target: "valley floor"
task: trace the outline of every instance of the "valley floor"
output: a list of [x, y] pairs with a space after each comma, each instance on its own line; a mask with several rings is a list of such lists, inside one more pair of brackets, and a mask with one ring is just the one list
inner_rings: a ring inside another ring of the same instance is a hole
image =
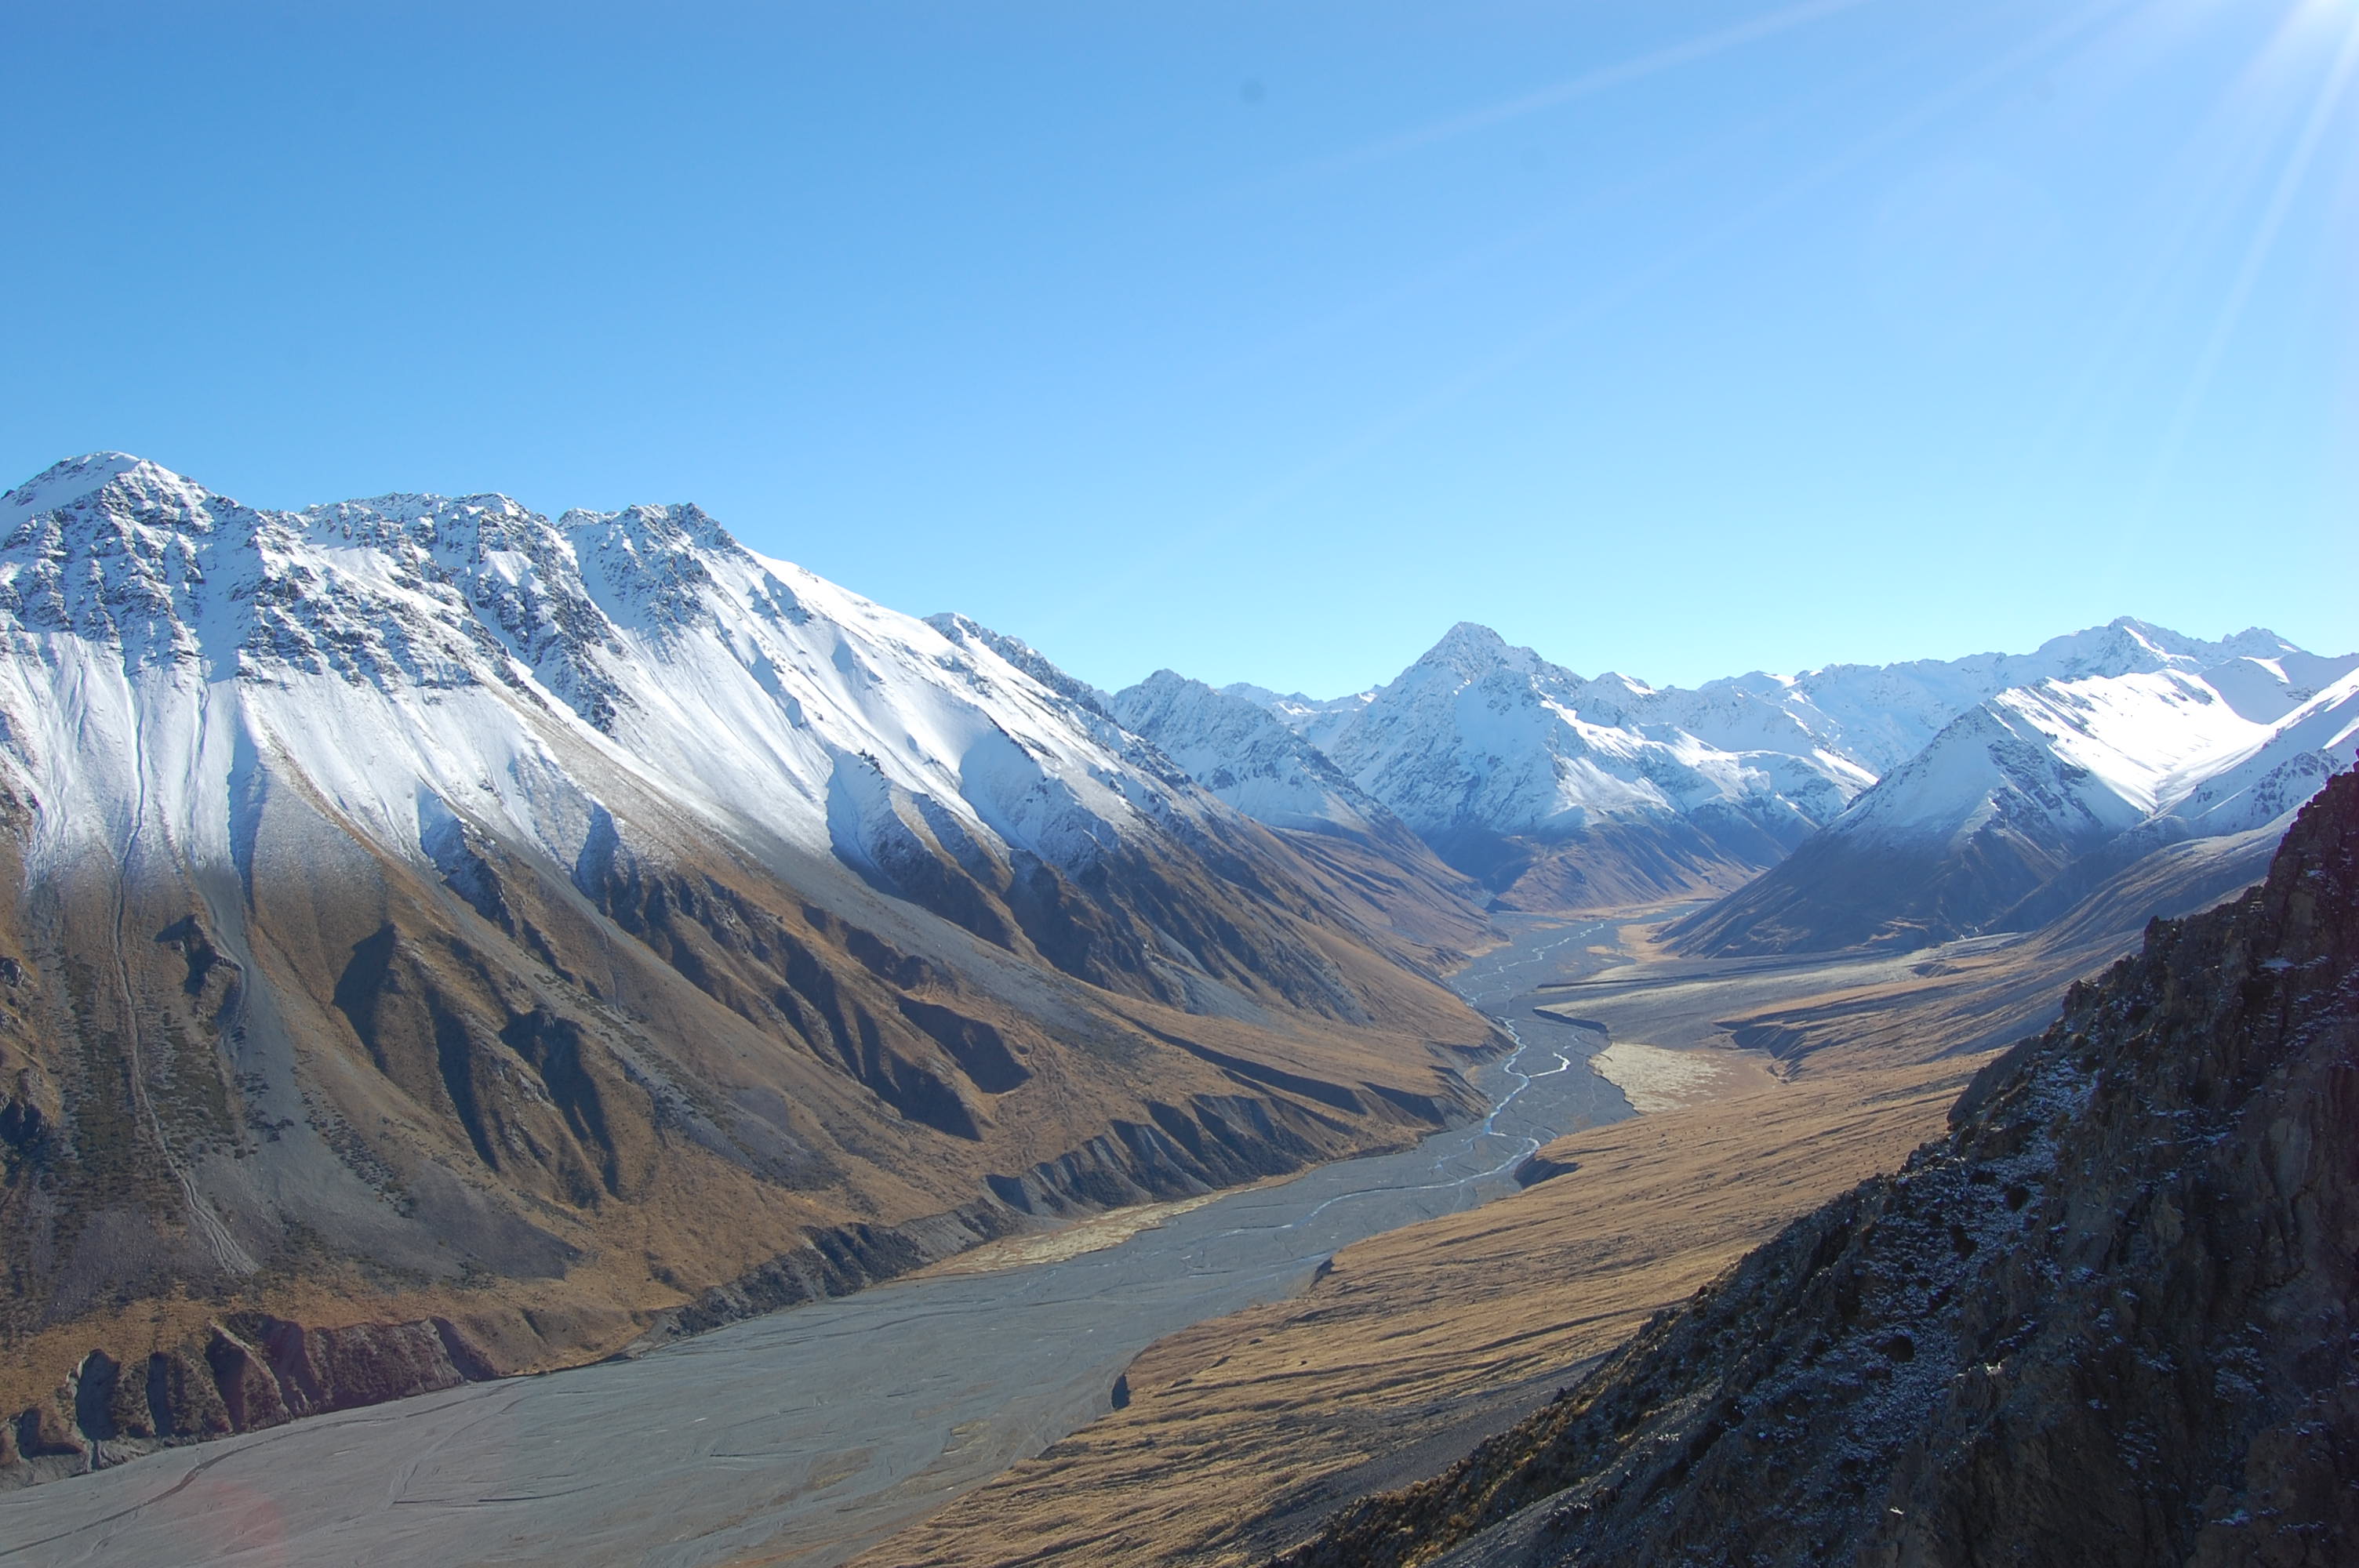
[[[1306, 1294], [1192, 1327], [1153, 1346], [1127, 1370], [1130, 1402], [859, 1559], [857, 1568], [970, 1568], [1022, 1563], [1253, 1564], [1299, 1540], [1341, 1503], [1430, 1476], [1542, 1403], [1660, 1308], [1686, 1297], [1791, 1218], [1872, 1174], [1897, 1167], [1913, 1147], [1937, 1131], [1961, 1082], [1958, 1063], [1754, 1091], [1581, 1132], [1549, 1144], [1544, 1157], [1577, 1168], [1495, 1204], [1386, 1234], [1345, 1249]], [[756, 1552], [745, 1563], [787, 1563], [800, 1558]]]
[[[154, 1454], [115, 1468], [0, 1497], [0, 1563], [243, 1565], [366, 1562], [712, 1563], [746, 1558], [817, 1564], [842, 1562], [1109, 1409], [1115, 1381], [1143, 1348], [1186, 1325], [1298, 1292], [1333, 1252], [1353, 1241], [1515, 1191], [1514, 1169], [1559, 1132], [1629, 1114], [1613, 1087], [1577, 1064], [1597, 1042], [1571, 1027], [1534, 1019], [1522, 1057], [1481, 1070], [1496, 1108], [1490, 1117], [1397, 1154], [1339, 1162], [1197, 1205], [1162, 1206], [1151, 1227], [1113, 1245], [1071, 1250], [1142, 1217], [1113, 1214], [1052, 1250], [1068, 1256], [989, 1273], [946, 1270], [718, 1329], [632, 1360], [465, 1387]], [[1538, 946], [1572, 946], [1571, 972], [1595, 968], [1617, 951], [1614, 922], [1543, 930]], [[1496, 976], [1518, 961], [1505, 948], [1469, 972]]]
[[[1564, 1136], [1539, 1154], [1558, 1173], [1503, 1201], [1375, 1237], [1343, 1250], [1305, 1294], [1193, 1326], [1153, 1346], [1127, 1369], [1130, 1401], [858, 1559], [853, 1568], [983, 1568], [1112, 1563], [1187, 1568], [1245, 1568], [1288, 1548], [1345, 1502], [1430, 1476], [1549, 1399], [1658, 1311], [1685, 1299], [1788, 1222], [1868, 1177], [1898, 1168], [1916, 1146], [1940, 1134], [1955, 1096], [1992, 1051], [2047, 1023], [2067, 985], [2135, 944], [2123, 921], [2094, 930], [1963, 941], [1916, 953], [1706, 961], [1678, 960], [1651, 945], [1647, 925], [1627, 925], [1584, 965], [1529, 936], [1505, 961], [1541, 951], [1551, 962], [1485, 994], [1476, 971], [1470, 997], [1526, 1030], [1554, 1025], [1587, 1034], [1593, 1063], [1648, 1114]], [[747, 1564], [799, 1561], [757, 1552]]]
[[[798, 1564], [1251, 1563], [1304, 1536], [1338, 1503], [1430, 1474], [1540, 1403], [1658, 1309], [1688, 1295], [1788, 1220], [1904, 1156], [1930, 1135], [1992, 1038], [2041, 1023], [2063, 980], [2105, 955], [2014, 942], [1880, 959], [1695, 967], [1651, 949], [1640, 921], [1530, 925], [1459, 977], [1460, 989], [1525, 1040], [1522, 1055], [1488, 1072], [1495, 1115], [1404, 1153], [1326, 1166], [1294, 1180], [1102, 1220], [1025, 1245], [995, 1272], [960, 1267], [725, 1328], [633, 1361], [481, 1386], [299, 1422], [0, 1498], [0, 1563], [147, 1564], [385, 1561]], [[1617, 1074], [1649, 1115], [1584, 1063], [1612, 1041], [1652, 1054]], [[1771, 1041], [1787, 1054], [1729, 1049], [1731, 1038]]]

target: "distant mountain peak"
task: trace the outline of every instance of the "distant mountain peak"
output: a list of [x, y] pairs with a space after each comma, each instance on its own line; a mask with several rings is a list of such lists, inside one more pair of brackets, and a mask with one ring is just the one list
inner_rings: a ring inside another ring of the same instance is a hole
[[[1239, 697], [1267, 709], [1280, 703], [1305, 708], [1316, 706], [1319, 701], [1299, 691], [1284, 693], [1248, 682], [1233, 682], [1218, 688], [1223, 695]], [[1170, 672], [1158, 670], [1158, 675]]]
[[1477, 622], [1462, 621], [1453, 625], [1418, 662], [1421, 665], [1444, 666], [1469, 675], [1500, 665], [1519, 650], [1512, 648], [1499, 633]]

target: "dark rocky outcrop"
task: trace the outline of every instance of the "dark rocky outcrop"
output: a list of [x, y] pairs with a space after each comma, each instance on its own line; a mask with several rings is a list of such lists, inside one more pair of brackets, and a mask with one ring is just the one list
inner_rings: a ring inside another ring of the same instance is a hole
[[1536, 1152], [1516, 1166], [1512, 1174], [1519, 1187], [1527, 1188], [1571, 1173], [1579, 1169], [1577, 1162], [1562, 1161]]
[[157, 1448], [274, 1426], [296, 1418], [444, 1390], [495, 1375], [484, 1352], [447, 1319], [318, 1328], [260, 1314], [234, 1314], [212, 1324], [202, 1337], [126, 1362], [93, 1348], [62, 1386], [9, 1418], [0, 1447], [0, 1488], [119, 1463]]
[[1664, 1314], [1559, 1400], [1431, 1482], [1355, 1507], [1282, 1561], [1291, 1568], [1402, 1564], [1851, 1563], [1938, 1568], [2022, 1563], [2311, 1565], [2347, 1562], [2359, 1527], [2359, 777], [2344, 775], [2303, 811], [2261, 886], [2212, 913], [2150, 927], [2143, 953], [2071, 993], [2060, 1022], [1989, 1064], [1953, 1109], [1951, 1136], [1793, 1226], [1689, 1303]]

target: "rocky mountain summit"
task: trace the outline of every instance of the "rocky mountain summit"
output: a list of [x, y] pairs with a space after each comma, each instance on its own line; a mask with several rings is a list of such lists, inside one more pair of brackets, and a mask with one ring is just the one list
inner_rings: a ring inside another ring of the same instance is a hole
[[1577, 908], [1586, 903], [1628, 903], [1699, 887], [1734, 886], [1792, 849], [1870, 782], [1871, 776], [1817, 747], [1765, 744], [1731, 752], [1631, 710], [1645, 688], [1613, 676], [1588, 682], [1481, 627], [1462, 623], [1375, 697], [1328, 744], [1343, 773], [1398, 814], [1452, 863], [1488, 882], [1509, 906]]
[[1792, 1226], [1684, 1306], [1665, 1314], [1549, 1406], [1431, 1482], [1355, 1507], [1282, 1562], [1289, 1568], [1408, 1564], [1876, 1563], [1967, 1568], [2007, 1563], [2336, 1564], [2359, 1535], [2359, 1373], [2353, 1261], [2359, 1253], [2359, 777], [2343, 774], [2299, 813], [2261, 886], [2208, 914], [2153, 926], [2141, 953], [2071, 992], [2060, 1022], [1989, 1063], [1953, 1108], [1950, 1137]]

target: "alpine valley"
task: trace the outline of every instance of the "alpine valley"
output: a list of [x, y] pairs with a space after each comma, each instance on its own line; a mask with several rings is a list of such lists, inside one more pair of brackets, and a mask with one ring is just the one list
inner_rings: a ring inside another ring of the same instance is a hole
[[[150, 462], [103, 453], [59, 464], [0, 499], [0, 1486], [49, 1480], [316, 1414], [614, 1357], [906, 1276], [1049, 1255], [1021, 1250], [1138, 1211], [1118, 1239], [1231, 1189], [1356, 1157], [1491, 1137], [1516, 1097], [1588, 1059], [1605, 1108], [1536, 1131], [1427, 1222], [1319, 1260], [1297, 1299], [1193, 1328], [1144, 1354], [1095, 1410], [1027, 1440], [1024, 1466], [897, 1537], [947, 1497], [800, 1554], [708, 1560], [872, 1563], [1422, 1561], [1483, 1538], [1472, 1561], [1557, 1561], [1532, 1542], [1579, 1496], [1617, 1562], [1702, 1527], [1628, 1490], [1737, 1418], [1701, 1413], [1721, 1388], [1798, 1387], [1820, 1340], [1892, 1359], [1810, 1284], [1819, 1252], [1874, 1274], [1881, 1246], [1916, 1255], [1940, 1227], [1916, 1212], [1955, 1185], [1979, 1245], [2041, 1216], [2078, 1214], [2060, 1186], [2074, 1149], [2145, 1124], [2084, 1087], [2131, 1066], [2167, 1078], [2133, 1026], [2146, 1008], [2260, 1032], [2267, 1053], [2297, 1054], [2299, 1019], [2249, 1022], [2259, 990], [2173, 989], [2173, 953], [2277, 977], [2286, 964], [2343, 962], [2345, 916], [2308, 914], [2305, 866], [2347, 892], [2349, 785], [2240, 913], [2157, 931], [2145, 959], [2093, 990], [2156, 917], [2181, 918], [2259, 882], [2305, 806], [2359, 748], [2359, 654], [2321, 655], [2257, 628], [2208, 642], [2127, 618], [2019, 654], [1752, 675], [1676, 689], [1611, 673], [1584, 678], [1473, 623], [1381, 687], [1334, 700], [1167, 671], [1109, 694], [1016, 638], [948, 613], [919, 621], [753, 552], [692, 505], [547, 516], [499, 496], [397, 495], [276, 513], [243, 505]], [[1830, 1500], [1850, 1483], [1808, 1400], [1778, 1417], [1803, 1435], [1810, 1537], [1918, 1539]], [[1981, 1357], [1997, 1309], [1911, 1300], [1877, 1308]], [[1873, 1494], [1910, 1507], [1948, 1498], [1894, 1430]], [[1825, 1208], [1749, 1265], [1750, 1249], [1942, 1135], [1928, 1172]], [[1962, 1243], [1936, 1260], [1983, 1295], [2018, 1289]], [[1611, 1352], [1604, 1381], [1517, 1424]], [[2332, 988], [2272, 979], [2325, 1018]], [[1760, 1367], [1723, 1365], [1730, 1335], [1761, 1343]], [[1467, 1461], [1421, 1490], [1368, 1502], [1386, 1487]], [[1907, 1211], [1907, 1236], [1874, 1241], [1875, 1216]]]

